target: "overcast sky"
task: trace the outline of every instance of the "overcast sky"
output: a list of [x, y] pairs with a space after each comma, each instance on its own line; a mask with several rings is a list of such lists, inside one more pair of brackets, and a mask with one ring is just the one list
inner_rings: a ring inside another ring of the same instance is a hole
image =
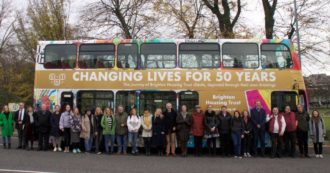
[[[246, 5], [244, 10], [242, 12], [239, 20], [246, 21], [251, 21], [245, 23], [249, 28], [253, 28], [255, 33], [255, 38], [264, 38], [264, 16], [263, 11], [262, 4], [261, 0], [250, 0]], [[330, 75], [330, 57], [321, 57], [320, 59], [323, 63], [316, 63], [310, 60], [303, 60], [303, 71], [304, 75], [309, 75], [312, 73], [326, 73]], [[69, 18], [69, 22], [75, 24], [79, 18], [79, 13], [83, 6], [89, 3], [98, 0], [71, 0], [71, 3], [69, 11], [70, 15]], [[27, 5], [28, 0], [13, 0], [15, 6], [17, 10], [24, 11]], [[330, 47], [329, 43], [327, 48], [330, 53]]]

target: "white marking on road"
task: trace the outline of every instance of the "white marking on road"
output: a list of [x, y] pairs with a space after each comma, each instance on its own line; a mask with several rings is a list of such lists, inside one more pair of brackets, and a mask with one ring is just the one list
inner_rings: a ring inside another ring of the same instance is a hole
[[35, 171], [23, 170], [19, 170], [5, 169], [0, 169], [0, 172], [11, 172], [26, 173], [56, 173], [54, 172], [45, 172]]

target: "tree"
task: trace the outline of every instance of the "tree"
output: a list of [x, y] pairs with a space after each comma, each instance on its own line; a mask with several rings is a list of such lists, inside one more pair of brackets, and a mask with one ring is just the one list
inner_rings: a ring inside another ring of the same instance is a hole
[[89, 4], [83, 9], [81, 17], [81, 21], [85, 24], [82, 26], [89, 31], [95, 31], [104, 35], [108, 35], [111, 34], [115, 36], [120, 36], [128, 39], [135, 38], [143, 36], [149, 36], [154, 34], [154, 31], [156, 20], [153, 16], [152, 5], [149, 0], [99, 0]]
[[[298, 17], [300, 34], [301, 52], [302, 65], [305, 72], [310, 73], [314, 73], [315, 69], [318, 69], [323, 72], [326, 72], [330, 70], [330, 64], [328, 59], [326, 58], [330, 56], [329, 47], [329, 43], [327, 37], [330, 32], [326, 29], [330, 27], [330, 23], [328, 21], [330, 15], [329, 11], [330, 5], [328, 1], [318, 0], [297, 0], [297, 12]], [[287, 36], [290, 32], [295, 26], [295, 13], [293, 3], [291, 0], [290, 2], [284, 1], [279, 1], [277, 11], [275, 24], [274, 29], [274, 35], [278, 37], [282, 37]], [[298, 43], [297, 42], [296, 32], [294, 32], [291, 39], [294, 43]]]
[[[240, 16], [242, 7], [241, 0], [237, 0], [236, 3], [234, 1], [222, 0], [219, 3], [219, 0], [202, 0], [205, 4], [212, 12], [217, 18], [218, 20], [218, 25], [220, 29], [221, 35], [221, 37], [226, 38], [234, 38], [235, 34], [234, 33], [234, 27], [238, 20], [239, 16]], [[231, 11], [235, 10], [236, 8], [236, 12], [232, 20]], [[222, 10], [223, 12], [220, 11]]]
[[20, 13], [17, 16], [17, 21], [14, 26], [14, 30], [16, 34], [18, 40], [20, 44], [23, 48], [31, 61], [35, 63], [35, 57], [37, 44], [38, 40], [62, 40], [73, 39], [75, 30], [72, 26], [67, 23], [68, 16], [65, 11], [66, 7], [66, 3], [70, 2], [67, 0], [30, 0], [28, 5], [26, 17]]
[[12, 19], [11, 14], [12, 7], [9, 0], [4, 0], [0, 2], [0, 46], [0, 66], [1, 68], [5, 68], [6, 66], [6, 58], [7, 48], [10, 46], [11, 40], [14, 34], [12, 28], [12, 24], [14, 20]]
[[198, 0], [158, 0], [155, 6], [155, 10], [159, 11], [163, 16], [169, 17], [173, 17], [176, 22], [173, 24], [179, 24], [178, 29], [184, 33], [186, 37], [191, 39], [196, 37], [196, 33], [202, 33], [202, 31], [203, 27], [207, 27], [208, 26], [199, 26], [199, 25], [204, 17], [203, 11], [204, 4], [202, 3]]
[[264, 11], [265, 19], [265, 30], [266, 38], [268, 39], [272, 39], [273, 37], [274, 27], [275, 21], [274, 16], [276, 9], [277, 4], [277, 0], [262, 0], [263, 7]]

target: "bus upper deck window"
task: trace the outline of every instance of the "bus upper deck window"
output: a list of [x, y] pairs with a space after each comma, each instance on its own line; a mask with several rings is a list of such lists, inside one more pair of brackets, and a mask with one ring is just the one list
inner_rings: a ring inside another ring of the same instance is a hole
[[80, 46], [79, 63], [79, 67], [82, 68], [112, 68], [114, 67], [115, 57], [115, 48], [114, 44], [83, 44]]
[[220, 67], [220, 47], [218, 43], [181, 43], [179, 47], [179, 63], [181, 68], [215, 68]]
[[52, 45], [47, 45], [45, 48], [45, 58], [44, 67], [48, 69], [61, 69], [61, 68], [65, 69], [69, 68], [73, 68], [75, 67], [76, 59], [76, 46], [71, 44], [50, 44]]
[[141, 45], [141, 67], [144, 68], [175, 68], [176, 66], [176, 44], [172, 43], [147, 43]]
[[137, 64], [138, 50], [137, 44], [119, 44], [118, 47], [118, 65], [117, 63], [118, 68], [137, 68]]
[[257, 68], [259, 65], [258, 45], [255, 43], [224, 43], [222, 46], [223, 60], [223, 64], [225, 68]]
[[280, 69], [287, 68], [292, 68], [293, 66], [293, 62], [291, 56], [290, 50], [289, 49], [286, 45], [282, 44], [270, 43], [265, 43], [261, 45], [262, 67], [265, 68], [282, 68]]

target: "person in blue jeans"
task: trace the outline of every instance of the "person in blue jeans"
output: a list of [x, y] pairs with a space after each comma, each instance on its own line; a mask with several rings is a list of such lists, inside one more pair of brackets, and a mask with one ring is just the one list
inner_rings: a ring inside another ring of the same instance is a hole
[[135, 108], [134, 107], [131, 111], [131, 112], [127, 119], [128, 134], [129, 140], [130, 145], [131, 143], [132, 150], [133, 151], [131, 151], [133, 155], [137, 154], [137, 139], [139, 130], [141, 126], [141, 122], [140, 118], [137, 114], [137, 112]]
[[80, 137], [84, 139], [85, 151], [87, 153], [91, 152], [92, 145], [93, 141], [93, 134], [94, 136], [93, 127], [94, 125], [93, 120], [94, 116], [92, 114], [91, 110], [86, 110], [84, 115], [82, 117], [82, 130], [80, 134]]
[[118, 154], [122, 154], [126, 155], [127, 153], [127, 132], [128, 134], [127, 127], [127, 119], [128, 117], [126, 112], [124, 112], [124, 107], [121, 105], [119, 105], [117, 109], [117, 113], [115, 115], [116, 126], [115, 129], [116, 139], [118, 147]]
[[234, 114], [234, 116], [231, 121], [231, 135], [233, 143], [234, 151], [234, 157], [237, 158], [242, 158], [241, 153], [241, 138], [243, 138], [244, 137], [243, 132], [243, 122], [241, 118], [240, 113], [239, 111], [235, 111]]
[[[101, 121], [101, 125], [103, 129], [104, 142], [105, 150], [106, 154], [110, 154], [113, 153], [114, 149], [115, 136], [116, 122], [114, 114], [113, 116], [113, 111], [108, 107], [104, 109], [104, 114]], [[109, 152], [109, 142], [111, 142], [110, 148], [112, 149]]]
[[256, 101], [256, 105], [255, 108], [251, 109], [250, 114], [251, 112], [251, 120], [253, 125], [254, 143], [253, 147], [253, 151], [255, 155], [258, 155], [257, 151], [258, 145], [258, 141], [260, 142], [261, 154], [262, 157], [264, 157], [265, 149], [265, 132], [266, 116], [266, 112], [262, 107], [260, 100]]

